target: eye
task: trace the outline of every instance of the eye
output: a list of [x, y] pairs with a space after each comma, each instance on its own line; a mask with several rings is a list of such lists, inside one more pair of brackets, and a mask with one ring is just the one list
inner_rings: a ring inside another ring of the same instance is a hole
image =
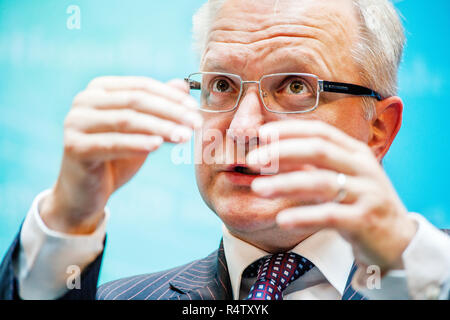
[[307, 93], [309, 90], [307, 85], [304, 80], [299, 79], [296, 79], [289, 81], [285, 87], [286, 92], [289, 94], [299, 95], [302, 94]]
[[230, 92], [232, 91], [232, 87], [230, 83], [227, 79], [220, 78], [213, 81], [212, 86], [212, 91], [215, 92], [223, 93], [226, 92]]
[[307, 80], [297, 76], [291, 76], [284, 79], [279, 86], [278, 93], [282, 94], [300, 96], [311, 94], [315, 91], [311, 89], [311, 85]]
[[289, 86], [289, 90], [291, 93], [298, 94], [303, 92], [305, 88], [304, 89], [304, 84], [299, 81], [292, 81]]

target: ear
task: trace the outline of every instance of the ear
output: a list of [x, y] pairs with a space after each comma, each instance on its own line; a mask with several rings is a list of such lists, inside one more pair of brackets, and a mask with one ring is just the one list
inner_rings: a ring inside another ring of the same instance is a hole
[[400, 128], [402, 123], [403, 103], [399, 97], [394, 96], [385, 99], [376, 103], [376, 119], [373, 120], [371, 126], [371, 138], [368, 144], [369, 146], [380, 163], [388, 151]]

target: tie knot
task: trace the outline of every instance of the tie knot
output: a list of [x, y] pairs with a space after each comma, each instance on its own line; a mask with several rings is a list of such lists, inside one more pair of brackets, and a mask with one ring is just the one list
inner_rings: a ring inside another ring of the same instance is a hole
[[281, 253], [262, 258], [258, 261], [259, 266], [256, 283], [252, 287], [249, 295], [247, 299], [252, 300], [282, 300], [282, 293], [290, 283], [294, 281], [315, 266], [310, 261], [305, 258], [293, 253]]

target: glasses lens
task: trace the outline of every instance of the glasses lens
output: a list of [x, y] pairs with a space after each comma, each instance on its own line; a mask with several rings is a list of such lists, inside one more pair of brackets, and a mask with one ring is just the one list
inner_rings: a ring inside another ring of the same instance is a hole
[[189, 76], [190, 89], [190, 93], [199, 103], [201, 109], [205, 111], [214, 112], [224, 112], [232, 110], [236, 106], [240, 93], [241, 81], [239, 77], [235, 75], [216, 73], [197, 73]]
[[266, 107], [270, 110], [275, 112], [290, 113], [298, 113], [310, 111], [316, 107], [318, 94], [318, 79], [313, 76], [298, 74], [279, 74], [264, 77], [261, 81], [261, 85], [262, 97]]

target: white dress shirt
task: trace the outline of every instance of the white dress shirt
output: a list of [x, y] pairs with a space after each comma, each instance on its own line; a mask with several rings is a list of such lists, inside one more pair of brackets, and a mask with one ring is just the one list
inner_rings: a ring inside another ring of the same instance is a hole
[[[14, 261], [15, 273], [19, 283], [19, 293], [22, 299], [54, 299], [63, 295], [67, 290], [67, 280], [70, 266], [79, 266], [81, 270], [94, 261], [103, 249], [103, 244], [109, 212], [105, 209], [106, 217], [92, 234], [83, 236], [73, 236], [50, 230], [44, 223], [39, 214], [39, 205], [41, 200], [49, 191], [47, 190], [38, 195], [33, 202], [22, 227], [20, 238], [21, 242], [18, 258]], [[354, 279], [352, 286], [370, 299], [428, 299], [447, 298], [450, 281], [450, 237], [433, 226], [419, 214], [410, 214], [418, 224], [418, 229], [412, 241], [402, 255], [404, 270], [389, 271], [381, 280], [380, 288], [371, 290], [366, 287], [360, 287]], [[315, 267], [290, 285], [284, 293], [284, 300], [302, 299], [341, 299], [354, 258], [351, 247], [335, 230], [321, 230], [300, 243], [291, 251], [305, 257], [314, 263]], [[249, 264], [269, 254], [233, 236], [223, 226], [223, 241], [234, 299], [241, 299], [247, 296], [254, 279], [242, 279], [242, 273]]]
[[[290, 251], [306, 258], [313, 263], [315, 267], [289, 285], [283, 294], [283, 300], [309, 300], [313, 299], [322, 300], [332, 300], [341, 299], [354, 259], [351, 246], [334, 230], [321, 230], [303, 241]], [[250, 288], [256, 280], [256, 278], [242, 279], [242, 273], [250, 264], [261, 258], [271, 254], [245, 242], [231, 235], [225, 226], [223, 226], [223, 243], [225, 255], [227, 261], [234, 300], [242, 300], [248, 295]]]
[[62, 296], [68, 291], [66, 282], [73, 270], [70, 266], [77, 266], [82, 270], [93, 261], [103, 250], [103, 243], [106, 232], [106, 224], [109, 214], [106, 209], [106, 216], [93, 234], [81, 236], [65, 234], [49, 229], [39, 215], [39, 206], [41, 199], [47, 195], [50, 190], [46, 190], [38, 195], [34, 200], [22, 226], [20, 237], [20, 248], [17, 261], [14, 261], [14, 267], [19, 286], [19, 293], [22, 299], [55, 299]]

